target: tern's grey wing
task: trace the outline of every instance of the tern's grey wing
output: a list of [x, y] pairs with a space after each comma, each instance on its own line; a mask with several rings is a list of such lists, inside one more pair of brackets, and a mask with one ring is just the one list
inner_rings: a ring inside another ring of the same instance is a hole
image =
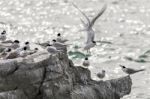
[[12, 49], [16, 49], [20, 47], [19, 45], [12, 44], [11, 47]]
[[45, 46], [46, 46], [50, 43], [44, 42], [46, 43], [41, 43], [38, 45]]
[[1, 43], [13, 43], [13, 41], [11, 40], [6, 40], [8, 41], [4, 41]]
[[51, 47], [50, 47], [46, 49], [48, 50], [47, 51], [50, 53], [55, 53], [59, 51], [55, 48]]
[[136, 73], [138, 71], [130, 68], [127, 68], [127, 71], [126, 72], [130, 74]]
[[68, 41], [67, 39], [64, 39], [60, 42], [63, 43], [64, 43]]
[[67, 45], [57, 42], [53, 45], [57, 48], [58, 47], [66, 47]]
[[98, 14], [91, 20], [89, 27], [90, 28], [94, 25], [95, 21], [104, 13], [107, 7], [107, 5], [105, 4]]
[[20, 55], [15, 52], [11, 52], [13, 53], [9, 53], [6, 57], [6, 59], [11, 59], [16, 58]]
[[63, 39], [57, 38], [56, 41], [62, 43], [64, 43], [68, 41], [67, 39]]
[[145, 71], [145, 69], [134, 70], [134, 69], [129, 68], [128, 71], [128, 73], [133, 74], [141, 71]]
[[48, 53], [49, 52], [52, 52], [56, 50], [52, 48], [47, 48]]
[[90, 21], [88, 17], [87, 17], [85, 13], [83, 13], [73, 2], [72, 5], [77, 9], [78, 9], [80, 13], [84, 16], [88, 23], [88, 25], [90, 25]]
[[48, 41], [41, 43], [39, 41], [34, 43], [43, 47], [47, 47], [48, 44], [49, 46], [50, 42]]
[[85, 27], [86, 25], [86, 24], [80, 17], [80, 20]]

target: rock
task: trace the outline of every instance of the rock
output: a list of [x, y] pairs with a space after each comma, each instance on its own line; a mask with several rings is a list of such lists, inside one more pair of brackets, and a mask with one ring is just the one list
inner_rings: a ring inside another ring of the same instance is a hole
[[34, 54], [24, 59], [25, 58], [19, 58], [0, 61], [0, 99], [119, 99], [125, 95], [129, 94], [131, 91], [132, 82], [130, 77], [129, 76], [111, 80], [105, 81], [95, 81], [91, 79], [91, 74], [89, 70], [85, 68], [78, 66], [74, 66], [73, 62], [71, 61], [65, 53], [60, 53], [53, 55], [48, 54], [50, 53], [36, 53], [36, 55]]

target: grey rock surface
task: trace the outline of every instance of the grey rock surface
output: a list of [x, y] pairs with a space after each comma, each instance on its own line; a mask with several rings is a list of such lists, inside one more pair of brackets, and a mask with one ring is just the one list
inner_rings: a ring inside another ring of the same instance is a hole
[[47, 53], [39, 53], [41, 52], [34, 54], [24, 59], [22, 58], [3, 60], [0, 61], [0, 99], [119, 99], [125, 95], [129, 94], [131, 90], [132, 82], [130, 77], [129, 76], [111, 80], [105, 81], [95, 81], [91, 79], [91, 74], [89, 70], [79, 66], [74, 66], [73, 62], [69, 59], [67, 55], [63, 53], [59, 53], [54, 55], [51, 55]]

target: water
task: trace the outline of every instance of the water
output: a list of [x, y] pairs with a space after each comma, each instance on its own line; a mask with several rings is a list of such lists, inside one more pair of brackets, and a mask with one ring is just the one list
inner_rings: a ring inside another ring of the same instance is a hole
[[91, 70], [93, 79], [98, 80], [95, 74], [96, 73], [103, 69], [105, 69], [107, 73], [106, 79], [117, 78], [126, 75], [120, 70], [119, 64], [127, 65], [125, 66], [138, 69], [142, 68], [146, 68], [147, 71], [136, 74], [132, 76], [133, 82], [133, 86], [131, 94], [124, 97], [123, 99], [150, 99], [150, 72], [149, 53], [145, 53], [147, 57], [139, 58], [139, 56], [143, 54], [150, 49], [150, 44], [149, 40], [150, 36], [150, 1], [148, 0], [86, 0], [44, 0], [46, 1], [40, 0], [0, 0], [0, 32], [4, 29], [8, 30], [8, 35], [10, 39], [18, 39], [22, 41], [30, 40], [31, 42], [40, 41], [44, 41], [53, 39], [58, 32], [63, 33], [64, 37], [66, 37], [70, 40], [69, 44], [73, 44], [69, 47], [69, 51], [75, 50], [74, 45], [79, 46], [78, 52], [70, 56], [73, 60], [76, 65], [81, 65], [84, 54], [79, 52], [83, 52], [82, 51], [82, 46], [84, 41], [84, 32], [77, 32], [83, 28], [80, 21], [81, 16], [83, 18], [79, 12], [72, 6], [70, 2], [75, 2], [91, 19], [106, 1], [108, 5], [107, 11], [104, 14], [96, 23], [94, 27], [96, 34], [96, 40], [102, 40], [112, 42], [112, 44], [106, 43], [99, 44], [94, 48], [92, 50], [92, 56], [90, 56], [91, 64], [89, 68]]

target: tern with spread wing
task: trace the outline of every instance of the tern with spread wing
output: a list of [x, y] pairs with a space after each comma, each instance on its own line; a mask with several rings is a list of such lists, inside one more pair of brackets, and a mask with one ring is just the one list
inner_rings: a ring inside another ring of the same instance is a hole
[[77, 8], [80, 13], [84, 16], [87, 22], [86, 22], [81, 19], [81, 21], [84, 27], [87, 34], [86, 44], [90, 43], [91, 42], [96, 40], [94, 40], [95, 36], [95, 33], [92, 27], [93, 27], [94, 24], [99, 17], [102, 16], [102, 15], [105, 11], [107, 7], [107, 5], [105, 4], [96, 16], [91, 20], [88, 18], [86, 14], [82, 11], [74, 4], [71, 4], [76, 8]]

